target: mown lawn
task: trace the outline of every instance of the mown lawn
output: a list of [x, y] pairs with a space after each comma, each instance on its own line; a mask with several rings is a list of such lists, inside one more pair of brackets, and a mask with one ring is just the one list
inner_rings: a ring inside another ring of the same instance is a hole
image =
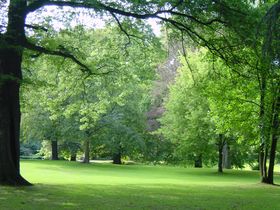
[[[280, 209], [280, 187], [263, 185], [259, 183], [259, 176], [257, 172], [247, 171], [228, 170], [222, 175], [217, 173], [215, 169], [199, 169], [159, 166], [127, 165], [117, 166], [110, 164], [93, 164], [87, 165], [79, 163], [74, 163], [62, 161], [50, 161], [24, 160], [21, 164], [22, 172], [23, 176], [36, 185], [29, 187], [20, 187], [16, 188], [8, 187], [0, 187], [0, 210], [9, 209], [29, 209], [36, 210], [47, 209], [51, 210], [56, 209], [108, 209], [112, 210], [119, 209], [150, 209], [154, 210], [169, 209], [265, 209], [273, 210]], [[280, 183], [280, 176], [276, 174], [276, 182]]]

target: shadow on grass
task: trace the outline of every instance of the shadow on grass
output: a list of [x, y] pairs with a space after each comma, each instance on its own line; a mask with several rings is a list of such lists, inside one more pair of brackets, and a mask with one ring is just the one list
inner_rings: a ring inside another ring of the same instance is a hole
[[37, 184], [32, 187], [10, 188], [12, 187], [0, 187], [0, 209], [85, 209], [280, 209], [280, 204], [278, 201], [280, 194], [279, 188], [269, 187], [264, 187], [260, 185], [235, 186], [227, 187], [220, 186], [174, 185], [140, 185], [136, 184], [124, 185], [49, 185]]

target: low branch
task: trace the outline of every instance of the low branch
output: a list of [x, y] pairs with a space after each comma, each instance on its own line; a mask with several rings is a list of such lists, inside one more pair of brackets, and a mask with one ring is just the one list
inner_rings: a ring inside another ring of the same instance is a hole
[[131, 38], [129, 38], [133, 35], [131, 35], [125, 30], [117, 17], [114, 13], [110, 12], [110, 13], [116, 21], [121, 31], [127, 36], [128, 40], [128, 44], [127, 44], [128, 46], [131, 42]]
[[92, 70], [87, 66], [80, 61], [73, 55], [67, 52], [63, 52], [58, 50], [51, 50], [41, 46], [39, 46], [29, 42], [30, 41], [26, 40], [23, 45], [25, 47], [28, 49], [41, 53], [47, 54], [50, 55], [61, 56], [59, 57], [67, 58], [71, 60], [75, 63], [80, 66], [82, 71], [91, 74], [93, 74]]
[[169, 14], [183, 17], [188, 18], [190, 20], [200, 24], [201, 25], [208, 26], [216, 22], [223, 24], [224, 24], [228, 23], [220, 19], [216, 18], [206, 21], [199, 20], [199, 19], [191, 15], [185, 14], [186, 13], [175, 12], [171, 10], [163, 10], [159, 12], [162, 13], [169, 13]]
[[248, 103], [255, 105], [255, 106], [260, 107], [260, 103], [259, 105], [258, 103], [251, 100], [246, 99], [242, 98], [240, 98], [234, 97], [236, 98], [232, 97], [224, 97], [224, 99], [231, 101], [237, 101], [243, 103], [241, 102]]
[[185, 50], [184, 41], [184, 35], [182, 31], [181, 36], [181, 42], [183, 54], [184, 59], [190, 71], [192, 79], [194, 83], [194, 86], [196, 86], [196, 82], [194, 77], [194, 73], [190, 63], [187, 57], [186, 48]]
[[[185, 22], [181, 22], [171, 17], [182, 17], [194, 22], [203, 27], [210, 27], [214, 23], [226, 24], [226, 22], [218, 18], [213, 17], [212, 19], [208, 20], [202, 20], [192, 15], [182, 12], [178, 11], [178, 6], [185, 2], [182, 0], [178, 0], [176, 4], [172, 8], [168, 9], [159, 9], [156, 11], [149, 13], [138, 12], [130, 11], [125, 11], [125, 7], [124, 9], [112, 7], [111, 5], [103, 3], [99, 1], [79, 0], [81, 1], [51, 0], [34, 0], [27, 6], [26, 13], [32, 12], [44, 6], [61, 6], [59, 7], [68, 6], [74, 8], [92, 9], [96, 12], [107, 12], [111, 14], [116, 21], [120, 29], [128, 38], [130, 44], [130, 38], [133, 36], [127, 32], [122, 25], [117, 16], [118, 15], [139, 19], [144, 19], [155, 18], [170, 24], [177, 29], [187, 34], [196, 42], [200, 45], [204, 46], [209, 49], [209, 51], [218, 55], [221, 59], [226, 61], [227, 59], [223, 51], [216, 46], [210, 41], [202, 35], [202, 32], [198, 32], [190, 26]], [[240, 13], [240, 11], [236, 11], [235, 9], [230, 7], [221, 1], [216, 0], [215, 3], [220, 5], [224, 9]], [[68, 54], [68, 57], [77, 63], [81, 66], [86, 69], [84, 65], [79, 62], [76, 58]], [[169, 18], [163, 17], [164, 14], [169, 14], [172, 16]], [[61, 53], [59, 50], [56, 54], [60, 55]], [[52, 52], [47, 52], [52, 55]]]
[[47, 32], [48, 32], [48, 29], [42, 26], [36, 25], [25, 24], [24, 26], [28, 28], [34, 29], [37, 30], [41, 30]]
[[178, 16], [185, 17], [202, 25], [208, 26], [215, 22], [217, 22], [225, 24], [227, 22], [220, 20], [222, 19], [215, 18], [208, 21], [203, 21], [191, 15], [174, 11], [179, 5], [183, 3], [184, 2], [180, 0], [175, 6], [168, 10], [159, 10], [153, 13], [137, 14], [139, 13], [129, 12], [109, 6], [97, 1], [83, 2], [58, 1], [43, 0], [41, 1], [33, 1], [35, 2], [31, 4], [26, 8], [27, 13], [32, 12], [44, 6], [68, 6], [74, 8], [78, 8], [93, 9], [99, 11], [106, 11], [112, 14], [118, 14], [123, 16], [136, 18], [138, 19], [159, 18], [159, 15], [165, 14], [169, 14]]

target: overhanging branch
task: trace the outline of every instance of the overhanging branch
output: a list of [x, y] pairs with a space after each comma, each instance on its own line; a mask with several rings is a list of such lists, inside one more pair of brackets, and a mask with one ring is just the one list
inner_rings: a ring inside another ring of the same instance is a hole
[[110, 6], [97, 1], [81, 1], [77, 2], [69, 1], [56, 1], [42, 0], [40, 1], [35, 1], [28, 6], [26, 10], [27, 13], [35, 11], [40, 8], [44, 6], [68, 6], [74, 8], [78, 8], [93, 9], [97, 11], [106, 11], [112, 14], [118, 14], [123, 16], [136, 18], [138, 19], [159, 18], [159, 15], [166, 14], [168, 14], [187, 18], [198, 23], [199, 24], [203, 25], [208, 26], [215, 22], [218, 22], [224, 24], [227, 22], [220, 20], [222, 19], [214, 18], [208, 21], [203, 21], [198, 19], [197, 17], [176, 11], [174, 11], [177, 7], [183, 3], [184, 2], [180, 0], [177, 4], [170, 9], [166, 10], [159, 10], [152, 13], [139, 14], [139, 13], [132, 12], [126, 11], [116, 8]]
[[25, 24], [24, 26], [28, 28], [30, 28], [36, 30], [41, 30], [47, 32], [48, 32], [48, 29], [42, 26], [36, 25]]
[[59, 50], [51, 50], [41, 46], [36, 45], [32, 43], [27, 40], [24, 43], [24, 47], [26, 47], [26, 48], [37, 52], [46, 54], [51, 55], [59, 56], [65, 58], [67, 58], [71, 60], [79, 66], [80, 66], [82, 71], [87, 73], [89, 74], [93, 74], [92, 70], [87, 66], [80, 61], [73, 55], [67, 52], [63, 52]]
[[[213, 23], [226, 24], [226, 22], [219, 18], [211, 17], [204, 20], [195, 16], [191, 14], [180, 11], [178, 7], [185, 3], [181, 0], [179, 0], [171, 9], [164, 9], [164, 8], [152, 11], [150, 13], [141, 11], [137, 12], [123, 8], [116, 8], [111, 5], [103, 3], [99, 1], [81, 0], [74, 1], [58, 0], [33, 0], [33, 3], [28, 5], [26, 11], [27, 13], [35, 11], [40, 8], [44, 6], [59, 6], [61, 7], [66, 6], [74, 8], [79, 8], [92, 9], [96, 12], [109, 12], [116, 21], [121, 31], [127, 36], [130, 44], [130, 38], [135, 35], [129, 34], [127, 30], [123, 26], [120, 21], [117, 15], [139, 19], [144, 19], [155, 18], [170, 24], [177, 29], [187, 34], [196, 42], [200, 45], [207, 47], [211, 52], [215, 52], [218, 56], [224, 60], [228, 60], [227, 59], [223, 52], [214, 44], [209, 40], [202, 35], [202, 31], [199, 32], [185, 22], [174, 19], [174, 17], [181, 17], [191, 21], [192, 23], [196, 23], [197, 26], [205, 27], [213, 29], [212, 26]], [[215, 3], [221, 7], [236, 13], [239, 12], [229, 7], [221, 1], [216, 0]], [[76, 58], [73, 58], [70, 53], [70, 59], [76, 62]], [[171, 15], [171, 17], [164, 17], [165, 13]], [[57, 53], [60, 54], [61, 52]]]
[[191, 75], [194, 85], [194, 86], [196, 85], [196, 81], [194, 76], [194, 72], [190, 63], [187, 57], [186, 48], [185, 50], [184, 35], [182, 31], [181, 36], [181, 43], [183, 55], [185, 61], [190, 71]]

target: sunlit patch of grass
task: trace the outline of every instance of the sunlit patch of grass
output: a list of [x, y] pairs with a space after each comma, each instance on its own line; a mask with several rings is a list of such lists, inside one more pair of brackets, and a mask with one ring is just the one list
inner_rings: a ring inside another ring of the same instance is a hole
[[[254, 171], [226, 170], [224, 174], [217, 173], [215, 169], [200, 169], [160, 166], [126, 165], [118, 166], [110, 164], [90, 164], [90, 165], [60, 161], [40, 161], [36, 160], [28, 161], [26, 160], [22, 162], [22, 175], [36, 185], [32, 187], [22, 187], [18, 188], [4, 187], [0, 187], [0, 209], [94, 209], [280, 209], [280, 204], [279, 200], [280, 192], [280, 187], [264, 185], [259, 183], [259, 177], [258, 172]], [[276, 174], [276, 181], [280, 183], [280, 177]]]

